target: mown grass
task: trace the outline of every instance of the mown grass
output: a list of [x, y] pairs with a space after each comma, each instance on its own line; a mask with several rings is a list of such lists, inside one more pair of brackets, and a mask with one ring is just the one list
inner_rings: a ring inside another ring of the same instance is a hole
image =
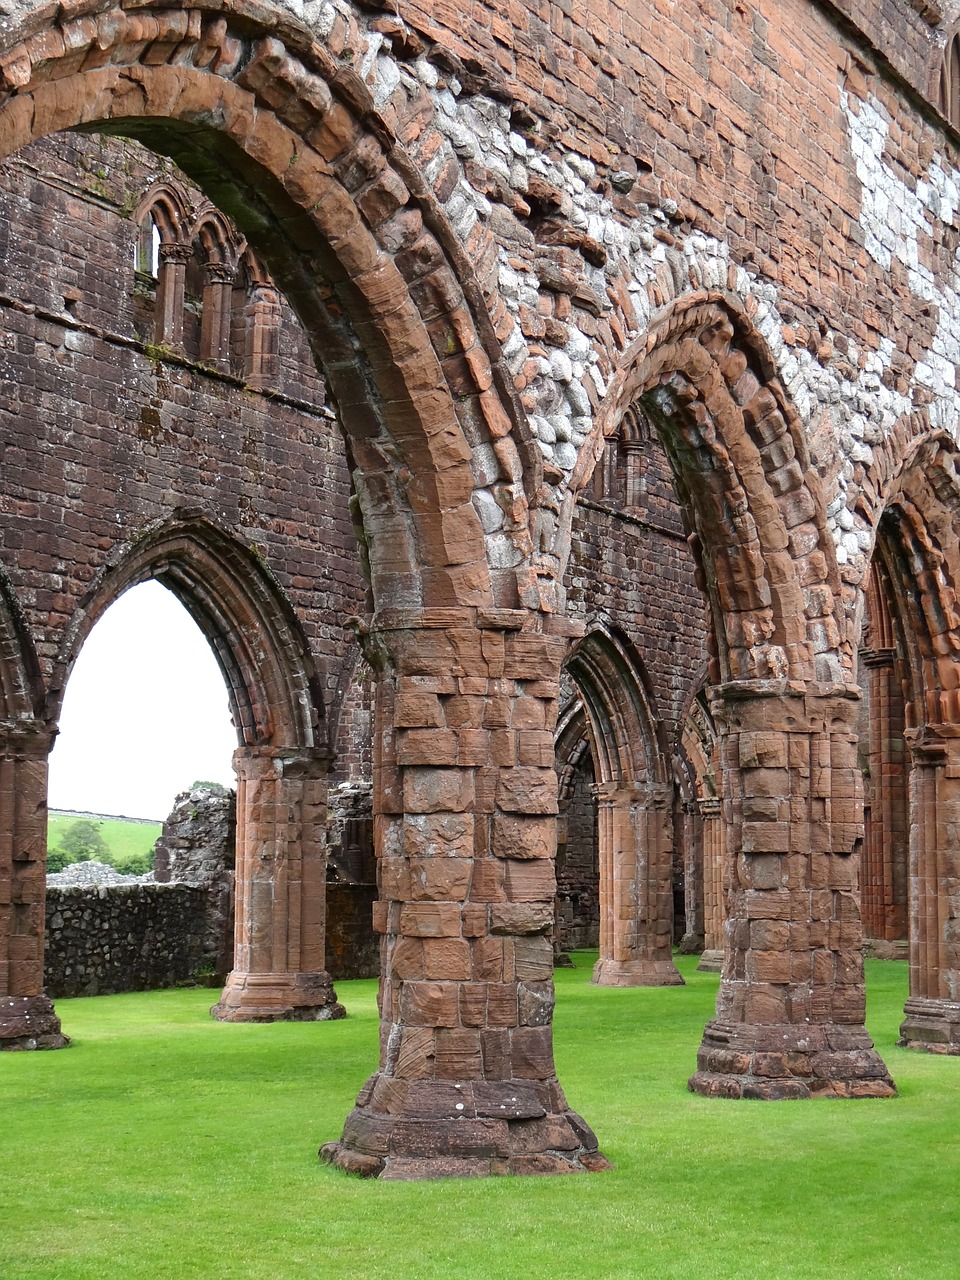
[[905, 965], [869, 963], [869, 1026], [899, 1085], [900, 1097], [889, 1101], [774, 1103], [711, 1101], [686, 1092], [703, 1023], [712, 1011], [717, 979], [693, 973], [695, 961], [679, 960], [689, 984], [680, 990], [614, 990], [589, 987], [591, 956], [583, 953], [575, 971], [558, 971], [557, 1062], [569, 1100], [595, 1127], [616, 1169], [603, 1175], [411, 1184], [362, 1183], [316, 1162], [316, 1147], [335, 1135], [376, 1055], [375, 983], [338, 984], [351, 1015], [340, 1024], [221, 1025], [207, 1019], [208, 991], [184, 990], [58, 1002], [73, 1047], [65, 1052], [0, 1056], [0, 1114], [4, 1118], [0, 1183], [0, 1275], [49, 1280], [161, 1280], [166, 1277], [279, 1280], [303, 1276], [380, 1278], [463, 1277], [504, 1280], [708, 1277], [731, 1280], [882, 1280], [887, 1277], [953, 1277], [960, 1269], [960, 1061], [911, 1054], [893, 1047], [906, 989]]
[[[162, 831], [162, 823], [141, 823], [118, 819], [95, 819], [97, 827], [107, 847], [110, 864], [122, 863], [135, 854], [150, 854]], [[51, 812], [48, 816], [48, 830], [47, 846], [50, 851], [58, 848], [66, 831], [78, 820], [76, 816]]]

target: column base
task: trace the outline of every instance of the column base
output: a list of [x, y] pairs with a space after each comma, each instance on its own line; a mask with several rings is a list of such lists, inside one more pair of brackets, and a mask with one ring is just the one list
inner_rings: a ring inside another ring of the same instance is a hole
[[44, 993], [35, 996], [23, 997], [9, 996], [0, 998], [0, 1050], [29, 1050], [58, 1049], [69, 1046], [71, 1040], [61, 1032], [61, 1023], [50, 998]]
[[960, 1002], [937, 998], [909, 997], [904, 1006], [904, 1020], [901, 1024], [898, 1046], [924, 1052], [946, 1055], [960, 1055]]
[[724, 953], [722, 949], [710, 949], [703, 951], [697, 967], [697, 972], [721, 973], [724, 959]]
[[678, 954], [685, 955], [701, 954], [704, 948], [704, 939], [703, 934], [689, 933], [685, 933], [681, 938], [677, 946]]
[[329, 973], [245, 973], [233, 971], [228, 977], [219, 1002], [210, 1009], [211, 1015], [219, 1021], [236, 1022], [311, 1021], [339, 1019], [347, 1015], [344, 1007], [338, 1003]]
[[730, 1024], [714, 1020], [707, 1024], [697, 1060], [698, 1070], [687, 1083], [691, 1092], [712, 1097], [771, 1099], [795, 1099], [821, 1097], [877, 1098], [894, 1096], [897, 1089], [865, 1028], [838, 1024], [799, 1026], [791, 1024], [760, 1025]]
[[506, 1175], [547, 1175], [605, 1171], [612, 1166], [598, 1150], [597, 1138], [583, 1119], [568, 1109], [559, 1083], [524, 1080], [490, 1082], [403, 1080], [377, 1073], [367, 1081], [346, 1121], [341, 1141], [327, 1143], [318, 1152], [321, 1160], [354, 1175], [404, 1181]]
[[873, 958], [883, 960], [909, 960], [909, 940], [890, 941], [883, 939], [865, 937], [863, 943], [863, 954], [865, 958]]
[[618, 961], [601, 958], [595, 964], [591, 980], [594, 985], [618, 987], [656, 987], [685, 985], [684, 980], [672, 960], [639, 959], [630, 961]]

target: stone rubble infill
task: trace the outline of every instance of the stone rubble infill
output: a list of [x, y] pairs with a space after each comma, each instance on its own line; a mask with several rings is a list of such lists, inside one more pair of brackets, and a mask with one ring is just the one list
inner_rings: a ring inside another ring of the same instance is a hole
[[71, 864], [60, 873], [48, 874], [47, 879], [47, 886], [61, 888], [74, 886], [85, 887], [97, 887], [107, 885], [151, 884], [155, 882], [153, 872], [140, 876], [124, 875], [108, 864], [97, 861], [87, 861]]

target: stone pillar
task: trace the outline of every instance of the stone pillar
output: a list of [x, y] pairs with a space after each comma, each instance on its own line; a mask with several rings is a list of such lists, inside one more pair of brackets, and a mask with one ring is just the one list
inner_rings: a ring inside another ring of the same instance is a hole
[[867, 947], [883, 957], [897, 955], [896, 944], [900, 944], [903, 959], [907, 946], [907, 884], [908, 846], [903, 695], [895, 671], [893, 649], [886, 648], [861, 652], [860, 660], [865, 675], [869, 716], [869, 809], [866, 817], [861, 882], [861, 905], [864, 935]]
[[432, 609], [406, 623], [406, 615], [378, 619], [379, 631], [370, 644], [379, 650], [374, 809], [380, 893], [375, 919], [382, 936], [380, 1067], [362, 1089], [339, 1142], [326, 1144], [320, 1156], [349, 1171], [397, 1180], [467, 1175], [561, 1173], [607, 1167], [589, 1128], [568, 1106], [555, 1072], [552, 1047], [553, 959], [550, 935], [554, 914], [557, 788], [552, 745], [560, 667], [567, 646], [564, 637], [523, 630], [529, 615], [512, 611], [478, 612]]
[[703, 952], [705, 931], [704, 916], [704, 825], [698, 802], [684, 801], [680, 815], [681, 840], [684, 874], [684, 903], [685, 931], [678, 948], [681, 954], [699, 954]]
[[698, 972], [721, 972], [724, 958], [725, 908], [723, 843], [724, 831], [719, 797], [706, 797], [699, 801], [699, 806], [703, 828], [704, 947], [698, 966]]
[[158, 278], [155, 308], [155, 343], [177, 351], [182, 351], [183, 342], [186, 266], [192, 252], [189, 246], [173, 243], [163, 243], [159, 250]]
[[199, 356], [201, 361], [222, 371], [227, 371], [229, 367], [233, 283], [231, 270], [221, 263], [208, 263], [204, 269], [205, 277], [202, 307]]
[[280, 306], [279, 294], [271, 284], [253, 284], [244, 311], [246, 329], [245, 342], [245, 380], [250, 387], [258, 389], [275, 385], [279, 374], [279, 352]]
[[672, 788], [666, 785], [611, 783], [597, 786], [600, 874], [600, 954], [591, 978], [596, 985], [623, 986], [683, 985], [683, 980], [672, 960], [672, 837], [673, 831]]
[[68, 1044], [50, 998], [44, 993], [43, 970], [46, 883], [47, 787], [47, 759], [51, 745], [48, 733], [12, 724], [0, 725], [0, 1050], [61, 1048]]
[[212, 1015], [223, 1021], [323, 1020], [344, 1016], [325, 968], [325, 837], [328, 755], [318, 750], [251, 747], [238, 750], [233, 757], [237, 778], [236, 916], [234, 966]]
[[862, 834], [862, 780], [857, 757], [860, 692], [857, 688], [759, 680], [732, 683], [713, 691], [712, 710], [721, 735], [725, 839], [732, 883], [728, 896], [727, 945], [716, 1018], [707, 1025], [690, 1088], [699, 1094], [731, 1097], [779, 1098], [891, 1096], [895, 1087], [864, 1026], [865, 1001], [859, 904], [859, 850]]
[[910, 991], [898, 1042], [901, 1046], [943, 1054], [960, 1055], [960, 811], [960, 739], [958, 726], [940, 727], [907, 731], [913, 759], [910, 777]]

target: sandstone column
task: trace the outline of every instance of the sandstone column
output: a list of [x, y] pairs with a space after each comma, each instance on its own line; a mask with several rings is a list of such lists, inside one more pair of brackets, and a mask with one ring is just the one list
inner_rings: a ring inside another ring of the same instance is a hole
[[340, 1143], [328, 1143], [320, 1155], [347, 1170], [396, 1180], [450, 1175], [559, 1173], [606, 1167], [589, 1127], [569, 1109], [555, 1072], [552, 1049], [553, 959], [550, 935], [554, 912], [557, 785], [552, 749], [559, 675], [566, 639], [523, 629], [530, 621], [523, 612], [434, 609], [380, 617], [369, 647], [379, 661], [374, 798], [380, 892], [375, 919], [382, 938], [380, 1066], [347, 1119]]
[[706, 797], [698, 801], [703, 827], [704, 949], [698, 965], [698, 972], [721, 972], [724, 956], [725, 905], [723, 843], [723, 825], [720, 799], [715, 797]]
[[251, 286], [244, 312], [246, 329], [245, 340], [245, 379], [248, 385], [254, 388], [270, 387], [277, 379], [279, 368], [278, 346], [281, 310], [278, 291], [271, 285], [258, 283]]
[[47, 759], [51, 743], [48, 733], [11, 723], [0, 725], [0, 1049], [60, 1048], [68, 1044], [52, 1003], [43, 990], [43, 960], [45, 909]]
[[593, 983], [614, 986], [651, 986], [684, 985], [672, 959], [672, 856], [673, 834], [672, 787], [649, 783], [629, 785], [613, 783], [598, 785], [598, 834], [600, 869], [600, 955], [593, 972]]
[[229, 367], [232, 308], [233, 272], [221, 263], [207, 263], [204, 268], [204, 287], [201, 320], [200, 347], [200, 360], [222, 371], [228, 371]]
[[723, 771], [723, 817], [732, 884], [728, 897], [727, 948], [715, 1019], [707, 1025], [690, 1088], [697, 1093], [729, 1097], [792, 1098], [819, 1096], [890, 1096], [894, 1085], [864, 1026], [865, 1003], [857, 867], [862, 830], [862, 781], [857, 759], [859, 690], [845, 686], [810, 686], [779, 680], [733, 682], [714, 691], [711, 708], [720, 730]]
[[219, 1002], [210, 1012], [225, 1021], [320, 1020], [344, 1016], [325, 968], [325, 836], [328, 754], [318, 750], [251, 747], [238, 750], [233, 757], [237, 776], [236, 933], [234, 964]]
[[874, 949], [886, 955], [895, 955], [894, 944], [901, 943], [905, 949], [907, 935], [907, 883], [908, 841], [906, 807], [906, 778], [903, 700], [896, 675], [893, 649], [886, 648], [860, 652], [860, 660], [865, 675], [869, 713], [869, 814], [866, 821], [861, 882], [861, 906], [865, 939], [872, 941]]
[[910, 990], [898, 1044], [911, 1048], [953, 1055], [960, 1054], [960, 822], [960, 739], [956, 725], [907, 731], [913, 757], [910, 779]]
[[190, 247], [176, 243], [165, 243], [160, 246], [154, 325], [156, 343], [177, 351], [182, 350], [183, 341], [186, 267], [192, 252]]
[[680, 816], [680, 821], [684, 876], [684, 900], [685, 930], [678, 947], [681, 954], [701, 954], [704, 946], [704, 825], [698, 801], [684, 800]]

